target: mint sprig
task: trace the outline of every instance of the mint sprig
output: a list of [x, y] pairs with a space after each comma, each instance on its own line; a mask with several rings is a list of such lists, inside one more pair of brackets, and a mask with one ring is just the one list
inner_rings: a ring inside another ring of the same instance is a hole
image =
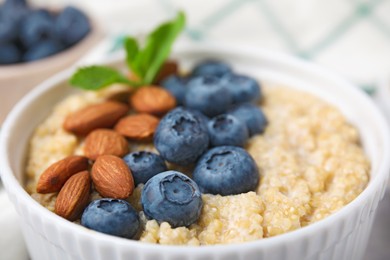
[[70, 80], [70, 84], [77, 87], [84, 89], [93, 90], [98, 90], [114, 83], [124, 83], [136, 87], [137, 83], [131, 81], [125, 77], [118, 71], [112, 68], [103, 66], [90, 66], [88, 67], [80, 68], [74, 73]]
[[125, 47], [127, 55], [126, 59], [128, 66], [139, 78], [143, 79], [143, 83], [148, 84], [152, 83], [158, 73], [161, 66], [170, 54], [171, 48], [175, 40], [185, 26], [185, 15], [181, 11], [177, 16], [175, 20], [165, 23], [161, 25], [148, 35], [144, 48], [140, 49], [135, 38], [131, 37], [127, 37], [125, 40]]
[[161, 24], [147, 36], [144, 47], [140, 48], [139, 44], [134, 37], [126, 37], [124, 41], [124, 46], [126, 54], [126, 63], [130, 70], [136, 75], [139, 80], [137, 82], [131, 81], [121, 73], [113, 68], [102, 66], [89, 66], [78, 69], [73, 75], [70, 80], [70, 84], [81, 89], [92, 90], [98, 90], [115, 83], [124, 83], [132, 87], [136, 87], [151, 84], [157, 75], [161, 67], [170, 54], [173, 43], [177, 37], [185, 27], [185, 16], [183, 12], [179, 12], [177, 16], [174, 20]]

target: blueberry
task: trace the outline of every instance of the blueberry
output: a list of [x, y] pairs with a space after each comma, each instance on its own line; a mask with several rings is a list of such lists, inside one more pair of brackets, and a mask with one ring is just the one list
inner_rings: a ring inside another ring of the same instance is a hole
[[19, 29], [20, 22], [25, 15], [30, 11], [25, 1], [23, 0], [6, 0], [0, 8], [0, 43], [9, 43], [18, 39]]
[[185, 95], [185, 106], [192, 109], [201, 111], [204, 114], [211, 117], [221, 114], [225, 112], [229, 109], [232, 104], [232, 98], [231, 94], [228, 90], [223, 84], [223, 81], [219, 78], [211, 76], [200, 76], [190, 80], [188, 84], [188, 89]]
[[183, 105], [184, 103], [185, 95], [186, 91], [186, 87], [188, 80], [187, 78], [176, 75], [172, 75], [162, 81], [161, 85], [166, 89], [176, 98], [177, 104], [178, 105]]
[[4, 7], [9, 8], [26, 8], [28, 7], [27, 2], [26, 0], [6, 0], [4, 3]]
[[246, 103], [247, 104], [242, 104], [235, 107], [230, 111], [228, 113], [234, 116], [241, 121], [246, 125], [249, 131], [249, 136], [252, 136], [256, 134], [260, 134], [263, 133], [268, 123], [267, 118], [259, 107], [252, 104]]
[[192, 113], [203, 125], [207, 126], [208, 123], [210, 119], [205, 115], [201, 112], [197, 110], [189, 109], [191, 108], [186, 108], [186, 110]]
[[231, 146], [221, 146], [210, 149], [198, 161], [193, 173], [194, 180], [198, 185], [202, 193], [220, 194], [224, 196], [243, 193], [255, 190], [258, 184], [260, 178], [258, 169], [256, 164], [252, 157], [242, 148]]
[[206, 60], [196, 65], [192, 72], [192, 76], [202, 76], [209, 75], [218, 77], [222, 77], [223, 75], [231, 73], [232, 71], [231, 67], [227, 64], [221, 61], [215, 60]]
[[198, 110], [196, 110], [188, 108], [181, 107], [177, 107], [178, 110], [184, 110], [189, 112], [203, 124], [203, 125], [207, 127], [207, 124], [209, 121], [211, 119]]
[[140, 225], [139, 217], [135, 209], [126, 201], [117, 199], [104, 198], [102, 199], [96, 200], [90, 203], [84, 211], [81, 218], [81, 225], [87, 228], [111, 235], [127, 238], [133, 238], [138, 232]]
[[18, 26], [17, 22], [2, 15], [3, 12], [0, 12], [0, 43], [7, 43], [12, 41], [16, 39], [17, 38]]
[[221, 146], [226, 145], [243, 147], [249, 137], [248, 129], [244, 123], [233, 116], [228, 114], [223, 114], [211, 119], [208, 123], [208, 129], [210, 140], [211, 146]]
[[91, 28], [89, 21], [85, 14], [78, 9], [74, 7], [69, 6], [64, 9], [58, 16], [55, 23], [55, 29], [58, 37], [68, 46], [72, 45], [78, 42], [86, 36], [90, 32]]
[[20, 51], [15, 45], [11, 44], [0, 44], [0, 64], [7, 64], [16, 63], [21, 61], [21, 53]]
[[23, 57], [24, 61], [33, 61], [41, 59], [45, 57], [47, 57], [57, 53], [63, 50], [63, 46], [58, 42], [54, 40], [46, 40], [35, 45], [29, 49], [27, 51]]
[[123, 158], [126, 163], [130, 169], [134, 178], [135, 186], [141, 183], [145, 183], [151, 178], [157, 174], [162, 172], [167, 171], [167, 167], [163, 159], [157, 154], [151, 152], [143, 151], [137, 151], [139, 152], [134, 152], [127, 155]]
[[48, 40], [55, 39], [54, 21], [54, 17], [46, 10], [39, 10], [33, 11], [26, 16], [21, 22], [20, 33], [20, 38], [25, 47], [29, 48], [39, 43], [40, 42]]
[[195, 182], [185, 175], [176, 171], [166, 171], [151, 178], [145, 185], [141, 195], [141, 201], [145, 215], [149, 218], [157, 220], [159, 223], [164, 222], [168, 222], [173, 227], [188, 226], [197, 221], [200, 215], [202, 207], [202, 203], [201, 194], [197, 185]]
[[154, 136], [154, 145], [162, 157], [166, 160], [173, 163], [184, 166], [195, 162], [198, 158], [207, 148], [209, 144], [209, 138], [207, 130], [207, 126], [204, 119], [198, 114], [193, 113], [189, 110], [183, 109], [182, 107], [178, 107], [170, 112], [161, 119]]
[[2, 10], [4, 11], [1, 15], [6, 17], [15, 21], [18, 21], [26, 15], [30, 10], [29, 6], [27, 4], [26, 0], [6, 0], [2, 6]]
[[254, 79], [248, 76], [235, 74], [228, 74], [223, 77], [226, 86], [232, 94], [233, 102], [235, 104], [242, 103], [251, 102], [255, 103], [259, 101], [261, 97], [261, 91], [259, 83]]

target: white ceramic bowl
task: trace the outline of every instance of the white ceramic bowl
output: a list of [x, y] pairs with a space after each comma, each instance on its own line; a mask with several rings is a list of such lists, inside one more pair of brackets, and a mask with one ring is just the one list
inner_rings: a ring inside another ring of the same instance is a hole
[[[389, 123], [390, 123], [390, 101], [389, 103], [390, 97], [390, 76], [386, 76], [388, 77], [383, 77], [378, 81], [378, 85], [377, 92], [375, 95], [375, 98], [381, 109], [383, 110], [386, 117]], [[388, 183], [388, 187], [387, 187], [390, 191], [390, 181]]]
[[376, 96], [381, 107], [383, 109], [388, 120], [390, 121], [390, 102], [389, 104], [390, 96], [390, 77], [384, 77], [380, 79], [378, 83], [379, 87], [378, 88], [378, 92], [376, 95]]
[[[208, 45], [206, 46], [189, 46], [176, 49], [174, 55], [186, 67], [203, 58], [212, 57], [226, 60], [233, 64], [236, 70], [259, 77], [265, 81], [279, 83], [313, 93], [319, 96], [338, 107], [351, 123], [358, 128], [365, 151], [372, 163], [371, 178], [367, 187], [356, 199], [336, 213], [316, 223], [292, 232], [266, 239], [240, 244], [197, 247], [183, 246], [168, 246], [156, 245], [119, 238], [88, 230], [70, 222], [52, 213], [33, 200], [22, 186], [27, 143], [35, 127], [51, 112], [50, 108], [68, 94], [75, 91], [67, 86], [66, 81], [72, 71], [61, 73], [40, 85], [19, 102], [8, 117], [1, 132], [0, 164], [2, 177], [10, 198], [15, 205], [20, 218], [23, 231], [31, 257], [36, 260], [75, 259], [117, 260], [122, 259], [225, 259], [272, 259], [276, 260], [293, 259], [361, 259], [364, 253], [377, 206], [384, 193], [390, 166], [390, 150], [389, 129], [383, 115], [366, 95], [342, 79], [314, 65], [283, 55], [256, 49], [225, 45]], [[110, 64], [119, 65], [118, 61]]]

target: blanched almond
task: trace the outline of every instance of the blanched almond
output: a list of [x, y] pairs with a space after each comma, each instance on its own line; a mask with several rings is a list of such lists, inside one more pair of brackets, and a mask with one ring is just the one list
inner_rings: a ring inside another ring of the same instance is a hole
[[135, 110], [141, 113], [145, 113], [152, 114], [157, 116], [161, 116], [165, 114], [176, 106], [176, 101], [175, 97], [163, 88], [155, 86], [144, 86], [136, 91], [135, 93], [130, 96], [130, 103]]
[[88, 134], [85, 140], [85, 144], [84, 148], [85, 156], [92, 160], [96, 160], [97, 157], [101, 155], [108, 155], [106, 154], [122, 157], [129, 152], [129, 146], [127, 140], [120, 134], [112, 130], [108, 129], [97, 129]]
[[100, 155], [96, 160], [92, 168], [91, 176], [94, 184], [95, 188], [102, 197], [106, 197], [120, 199], [125, 199], [131, 195], [134, 189], [134, 182], [132, 174], [129, 168], [124, 161], [120, 158], [116, 156], [110, 155]]
[[158, 125], [159, 119], [151, 115], [147, 114], [133, 114], [135, 115], [130, 115], [123, 118], [115, 125], [114, 129], [120, 134], [133, 140], [140, 141], [147, 141], [151, 140]]
[[55, 213], [71, 221], [74, 221], [79, 218], [81, 214], [89, 202], [89, 198], [91, 186], [90, 176], [88, 171], [84, 171], [77, 173], [70, 177], [60, 191], [56, 200], [55, 205]]
[[88, 169], [88, 159], [83, 156], [69, 156], [53, 164], [46, 169], [41, 175], [38, 181], [37, 186], [37, 193], [47, 193], [58, 192], [69, 178], [73, 175], [77, 173]]
[[126, 115], [129, 109], [128, 106], [122, 103], [113, 101], [106, 101], [106, 102], [98, 104], [91, 105], [75, 112], [69, 115], [65, 120], [63, 125], [64, 129], [77, 135], [86, 135], [90, 132], [96, 129], [101, 128], [111, 128], [122, 117]]

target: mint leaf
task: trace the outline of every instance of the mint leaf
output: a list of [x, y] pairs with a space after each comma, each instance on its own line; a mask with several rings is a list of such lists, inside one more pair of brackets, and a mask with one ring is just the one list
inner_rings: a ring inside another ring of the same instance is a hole
[[74, 73], [70, 80], [70, 84], [76, 87], [87, 90], [98, 90], [107, 86], [114, 83], [123, 83], [128, 84], [136, 87], [137, 83], [131, 81], [126, 78], [116, 70], [108, 67], [100, 66], [90, 66], [79, 69], [76, 73]]
[[175, 40], [180, 33], [184, 29], [185, 23], [185, 16], [183, 12], [179, 12], [175, 20], [165, 23], [161, 25], [156, 29], [148, 36], [146, 46], [142, 53], [145, 69], [145, 74], [143, 75], [143, 79], [144, 83], [149, 84], [153, 81], [159, 71], [161, 66], [168, 57], [171, 51], [172, 46]]
[[127, 65], [132, 71], [134, 73], [141, 78], [143, 73], [139, 70], [139, 66], [137, 65], [137, 61], [136, 61], [139, 55], [139, 49], [138, 44], [135, 38], [131, 37], [126, 37], [124, 41], [124, 46], [126, 53], [126, 61]]
[[112, 68], [101, 66], [92, 66], [81, 68], [74, 74], [70, 80], [70, 84], [76, 87], [87, 90], [98, 90], [114, 83], [124, 83], [134, 87], [151, 84], [157, 75], [162, 65], [169, 55], [173, 44], [180, 32], [184, 29], [185, 23], [185, 16], [183, 12], [179, 12], [176, 18], [173, 20], [162, 24], [147, 36], [145, 47], [141, 49], [135, 38], [127, 36], [124, 40], [124, 46], [126, 53], [126, 62], [130, 70], [140, 78], [140, 82], [133, 82], [128, 79], [118, 71]]
[[139, 76], [143, 84], [151, 84], [159, 71], [162, 65], [169, 55], [174, 42], [177, 37], [184, 28], [185, 24], [185, 16], [183, 12], [179, 12], [176, 18], [173, 20], [162, 24], [149, 34], [146, 40], [145, 48], [140, 49], [135, 39], [128, 36], [125, 40], [126, 59], [128, 66], [133, 72]]

